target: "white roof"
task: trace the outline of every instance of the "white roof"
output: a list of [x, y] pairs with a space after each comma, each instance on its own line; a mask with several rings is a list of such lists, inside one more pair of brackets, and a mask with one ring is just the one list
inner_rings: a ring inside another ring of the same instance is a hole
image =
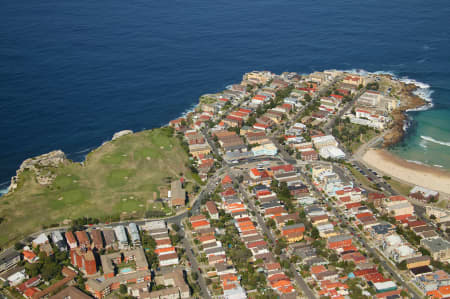
[[320, 156], [326, 158], [331, 158], [336, 159], [343, 158], [345, 157], [345, 153], [341, 150], [338, 148], [334, 146], [326, 146], [322, 148], [319, 151]]
[[37, 245], [44, 244], [48, 242], [49, 242], [49, 240], [45, 233], [43, 233], [38, 236], [38, 237], [33, 240], [33, 243]]
[[164, 229], [167, 228], [165, 221], [161, 220], [157, 220], [157, 221], [146, 222], [144, 226], [141, 226], [142, 229], [145, 230]]
[[374, 283], [375, 288], [379, 290], [391, 288], [396, 287], [396, 284], [392, 281], [387, 281], [385, 282], [380, 282]]
[[415, 250], [412, 248], [406, 245], [403, 245], [399, 247], [398, 246], [397, 250], [400, 256], [408, 256], [412, 254], [414, 254]]
[[128, 241], [127, 235], [125, 230], [123, 226], [119, 225], [121, 226], [118, 226], [114, 227], [114, 231], [119, 242], [123, 243], [127, 243]]
[[247, 298], [246, 294], [244, 290], [241, 286], [237, 284], [237, 287], [232, 289], [226, 290], [224, 290], [224, 294], [223, 297], [227, 299], [245, 299]]
[[312, 140], [314, 143], [318, 143], [330, 141], [335, 141], [335, 138], [331, 135], [327, 135], [323, 136], [320, 136], [312, 138]]
[[63, 237], [60, 231], [53, 231], [51, 237], [52, 235], [52, 241], [55, 243], [59, 242], [57, 241], [62, 241], [63, 239]]
[[26, 278], [25, 269], [22, 270], [17, 272], [16, 272], [7, 278], [8, 281], [15, 284], [25, 279]]
[[393, 235], [390, 235], [385, 239], [388, 244], [392, 246], [398, 245], [402, 243], [402, 241], [400, 237], [396, 234], [391, 234]]
[[128, 226], [128, 230], [131, 237], [132, 242], [135, 242], [140, 240], [139, 232], [136, 224], [134, 223], [130, 223]]
[[433, 196], [437, 196], [439, 193], [433, 190], [428, 189], [420, 186], [416, 186], [411, 189], [410, 194], [416, 193], [418, 192], [422, 193], [425, 197]]

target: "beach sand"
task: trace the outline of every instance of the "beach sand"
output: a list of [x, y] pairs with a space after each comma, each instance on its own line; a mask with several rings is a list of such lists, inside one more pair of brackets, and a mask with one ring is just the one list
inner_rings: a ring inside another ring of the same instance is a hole
[[434, 167], [426, 165], [422, 165], [406, 161], [392, 154], [385, 150], [377, 149], [369, 149], [364, 155], [362, 160], [372, 168], [377, 170], [384, 174], [408, 183], [421, 186], [430, 189], [448, 194], [450, 194], [450, 172]]

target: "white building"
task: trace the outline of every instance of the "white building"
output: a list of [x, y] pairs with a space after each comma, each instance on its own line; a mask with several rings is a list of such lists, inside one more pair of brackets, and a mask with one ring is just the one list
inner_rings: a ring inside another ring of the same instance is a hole
[[128, 241], [127, 234], [124, 227], [121, 225], [114, 227], [114, 231], [117, 239], [119, 243], [119, 249], [127, 249], [129, 246]]
[[134, 223], [130, 223], [128, 226], [128, 231], [130, 235], [131, 242], [132, 242], [134, 246], [138, 246], [141, 244], [139, 232], [137, 225]]
[[324, 146], [326, 147], [322, 147], [319, 151], [319, 154], [322, 158], [327, 159], [329, 158], [334, 159], [344, 159], [345, 157], [345, 153], [337, 147], [335, 146]]
[[312, 141], [315, 147], [320, 150], [320, 148], [327, 146], [338, 146], [338, 144], [335, 138], [331, 135], [327, 135], [323, 136], [320, 136], [312, 138]]
[[269, 156], [273, 156], [277, 154], [277, 150], [276, 146], [272, 143], [268, 143], [263, 145], [257, 146], [255, 147], [251, 150], [254, 156], [262, 156], [264, 155]]

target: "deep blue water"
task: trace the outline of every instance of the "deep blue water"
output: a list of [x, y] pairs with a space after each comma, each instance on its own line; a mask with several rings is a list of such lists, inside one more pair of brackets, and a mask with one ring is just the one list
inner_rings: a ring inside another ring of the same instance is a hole
[[[403, 144], [396, 149], [397, 153], [413, 160], [436, 159], [428, 163], [450, 167], [449, 146], [428, 142], [428, 155], [417, 154], [423, 133], [440, 141], [450, 142], [450, 2], [446, 0], [425, 1], [411, 0], [383, 1], [378, 0], [310, 1], [287, 0], [223, 1], [192, 0], [188, 1], [116, 0], [101, 1], [85, 0], [0, 0], [0, 182], [8, 181], [25, 158], [61, 148], [73, 159], [80, 160], [87, 152], [112, 136], [114, 132], [124, 129], [140, 130], [165, 124], [196, 103], [201, 94], [220, 90], [230, 83], [239, 82], [243, 72], [266, 69], [274, 72], [293, 71], [303, 73], [330, 68], [345, 69], [364, 69], [370, 71], [390, 71], [431, 85], [435, 107], [431, 110], [412, 115], [417, 121]], [[437, 160], [434, 153], [441, 153]]]

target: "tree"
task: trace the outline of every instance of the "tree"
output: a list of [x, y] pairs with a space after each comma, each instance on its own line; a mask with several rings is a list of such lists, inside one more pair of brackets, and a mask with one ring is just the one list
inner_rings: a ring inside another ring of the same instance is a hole
[[276, 224], [274, 220], [275, 219], [269, 218], [266, 223], [268, 227], [272, 228], [273, 230], [276, 226]]
[[337, 254], [333, 253], [329, 256], [329, 261], [331, 262], [335, 262], [339, 260], [339, 258]]
[[24, 246], [21, 242], [17, 242], [16, 244], [15, 242], [14, 248], [17, 250], [21, 250]]
[[320, 235], [318, 229], [315, 227], [314, 226], [311, 232], [311, 236], [314, 240], [315, 239], [319, 238]]
[[127, 289], [126, 285], [122, 284], [121, 283], [119, 290], [121, 294], [125, 294], [127, 293]]
[[192, 277], [196, 282], [199, 278], [199, 276], [197, 272], [192, 272]]
[[173, 225], [172, 223], [172, 227], [175, 232], [178, 232], [180, 230], [180, 226], [178, 224], [174, 223]]
[[407, 269], [406, 260], [404, 260], [398, 264], [397, 265], [398, 269], [402, 270], [406, 270]]
[[42, 268], [41, 273], [43, 279], [48, 281], [57, 276], [61, 269], [60, 265], [54, 262], [50, 263], [45, 263]]

